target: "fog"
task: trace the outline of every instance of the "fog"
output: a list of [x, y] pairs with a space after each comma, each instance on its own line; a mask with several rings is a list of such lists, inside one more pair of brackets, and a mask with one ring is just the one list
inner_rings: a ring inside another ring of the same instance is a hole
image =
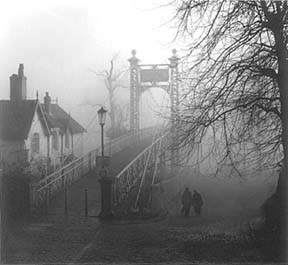
[[[96, 104], [104, 105], [109, 111], [108, 96], [103, 79], [93, 73], [109, 69], [109, 63], [115, 54], [119, 54], [115, 63], [115, 70], [128, 71], [129, 67], [128, 60], [131, 56], [131, 50], [136, 49], [141, 63], [167, 63], [171, 53], [171, 49], [176, 46], [172, 42], [175, 32], [169, 22], [172, 16], [171, 8], [159, 8], [163, 1], [136, 1], [130, 0], [114, 1], [43, 1], [30, 0], [25, 2], [18, 0], [2, 3], [0, 14], [0, 68], [0, 99], [9, 99], [9, 76], [17, 71], [19, 62], [24, 64], [24, 72], [27, 78], [27, 95], [29, 99], [35, 99], [37, 90], [41, 101], [48, 90], [53, 100], [57, 99], [60, 106], [62, 107], [81, 123], [88, 131], [86, 145], [91, 146], [93, 134], [99, 131], [98, 124], [94, 118], [98, 109]], [[155, 99], [157, 104], [162, 104], [162, 94], [154, 93], [154, 99], [144, 94], [141, 99], [141, 127], [148, 126], [158, 121], [158, 116], [155, 112]], [[128, 87], [124, 88], [117, 92], [117, 104], [126, 106], [129, 102], [129, 77], [128, 73], [123, 77]], [[100, 138], [95, 134], [95, 138]]]
[[[171, 53], [171, 49], [176, 47], [181, 55], [180, 43], [172, 42], [175, 35], [175, 29], [170, 21], [173, 16], [173, 7], [159, 7], [165, 2], [160, 0], [140, 1], [141, 0], [103, 1], [42, 1], [31, 0], [27, 1], [5, 1], [2, 5], [0, 13], [0, 68], [0, 99], [9, 99], [9, 76], [17, 71], [19, 62], [24, 64], [24, 71], [27, 78], [27, 91], [29, 100], [35, 98], [37, 90], [41, 101], [48, 90], [53, 100], [57, 99], [59, 104], [86, 128], [85, 147], [86, 151], [99, 145], [99, 127], [97, 119], [97, 111], [100, 105], [104, 105], [109, 110], [108, 94], [103, 79], [93, 73], [109, 69], [109, 63], [115, 54], [119, 54], [115, 63], [115, 69], [127, 72], [123, 76], [122, 81], [125, 85], [116, 91], [117, 105], [126, 106], [129, 102], [129, 64], [127, 60], [131, 57], [131, 50], [136, 49], [138, 58], [144, 63], [167, 63]], [[169, 98], [165, 91], [158, 88], [152, 88], [142, 94], [140, 102], [140, 109], [141, 113], [140, 124], [141, 128], [164, 122], [169, 110]], [[128, 128], [129, 122], [127, 108], [124, 124]], [[108, 120], [106, 129], [110, 126]]]
[[[41, 198], [45, 214], [33, 217], [22, 227], [17, 224], [7, 238], [12, 242], [9, 250], [11, 258], [22, 259], [20, 263], [28, 263], [30, 257], [34, 264], [48, 256], [51, 262], [59, 262], [68, 257], [73, 264], [91, 252], [96, 260], [102, 258], [107, 264], [106, 246], [116, 262], [121, 261], [113, 251], [113, 246], [124, 255], [135, 245], [137, 250], [126, 257], [131, 263], [138, 254], [143, 255], [143, 261], [147, 258], [170, 254], [176, 257], [178, 243], [182, 258], [184, 252], [198, 256], [197, 248], [206, 254], [212, 249], [212, 254], [224, 244], [223, 252], [241, 245], [236, 241], [226, 243], [226, 233], [239, 234], [251, 225], [263, 223], [263, 203], [275, 192], [278, 174], [276, 170], [263, 169], [261, 163], [245, 151], [251, 147], [245, 142], [243, 152], [239, 144], [228, 148], [236, 153], [228, 157], [244, 157], [236, 171], [231, 166], [231, 161], [223, 160], [223, 154], [228, 153], [220, 129], [214, 136], [208, 128], [205, 136], [189, 142], [180, 152], [181, 158], [176, 170], [171, 167], [171, 150], [165, 150], [164, 157], [161, 148], [167, 141], [162, 141], [159, 150], [152, 148], [118, 178], [112, 178], [126, 166], [148, 142], [128, 141], [120, 152], [113, 155], [107, 172], [103, 166], [91, 171], [91, 155], [86, 173], [86, 159], [80, 159], [50, 175], [35, 185], [27, 186], [27, 199]], [[179, 69], [188, 68], [191, 58], [185, 58], [185, 41], [174, 40], [177, 31], [172, 20], [176, 8], [164, 0], [115, 0], [111, 1], [79, 0], [10, 0], [2, 3], [0, 13], [0, 99], [10, 99], [9, 77], [18, 71], [19, 64], [24, 64], [24, 74], [27, 78], [27, 99], [38, 99], [43, 103], [45, 93], [49, 92], [53, 103], [57, 103], [86, 129], [84, 136], [84, 155], [100, 146], [100, 128], [97, 112], [101, 106], [110, 111], [110, 100], [106, 81], [112, 59], [114, 64], [114, 73], [122, 73], [116, 81], [117, 88], [114, 92], [113, 103], [116, 108], [116, 121], [125, 129], [130, 130], [130, 91], [129, 60], [133, 48], [141, 64], [167, 64], [172, 54], [172, 49], [176, 48], [181, 61]], [[170, 95], [160, 87], [150, 87], [140, 95], [140, 128], [165, 125], [169, 122], [171, 108]], [[130, 195], [122, 201], [129, 203], [134, 192], [136, 199], [127, 220], [113, 220], [110, 227], [101, 221], [112, 217], [111, 208], [122, 211], [122, 204], [112, 205], [111, 193], [120, 198], [128, 191]], [[197, 216], [196, 200], [189, 217], [181, 200], [186, 187], [200, 193], [204, 201], [201, 217]], [[184, 101], [189, 99], [189, 106], [194, 102], [184, 94], [193, 74], [182, 71], [179, 84], [179, 98]], [[112, 156], [108, 139], [110, 123], [109, 116], [105, 124], [105, 155]], [[145, 201], [146, 192], [153, 209], [142, 209], [134, 211], [141, 198]], [[64, 146], [82, 150], [82, 139], [71, 143], [66, 134]], [[153, 215], [152, 224], [148, 231], [142, 214]], [[139, 214], [144, 224], [123, 223]], [[39, 133], [34, 133], [31, 142], [31, 148], [38, 144], [39, 155]], [[19, 190], [6, 188], [11, 198], [18, 197], [13, 192]], [[200, 26], [193, 38], [201, 37], [199, 33], [204, 28]], [[57, 198], [54, 206], [49, 202], [50, 196]], [[45, 163], [45, 174], [50, 171], [50, 163]], [[149, 233], [155, 230], [159, 235], [150, 238]], [[152, 170], [156, 181], [150, 185]], [[85, 171], [85, 176], [69, 185]], [[121, 244], [123, 230], [125, 232], [124, 241], [132, 241]], [[100, 254], [92, 248], [100, 244]], [[140, 184], [137, 200], [134, 190]], [[52, 150], [56, 148], [53, 143], [58, 137], [52, 137]], [[60, 193], [52, 194], [59, 184]], [[221, 236], [219, 241], [212, 239], [217, 234]], [[117, 183], [112, 190], [111, 178]], [[61, 163], [63, 156], [63, 140], [62, 136]], [[161, 248], [172, 243], [173, 248]], [[254, 253], [247, 244], [249, 255]], [[105, 240], [110, 233], [111, 243]], [[154, 151], [162, 156], [154, 158]], [[205, 239], [205, 246], [197, 237]], [[152, 158], [156, 166], [150, 164]], [[183, 103], [178, 109], [185, 108]], [[197, 114], [188, 112], [188, 116]], [[20, 209], [13, 206], [8, 209]]]

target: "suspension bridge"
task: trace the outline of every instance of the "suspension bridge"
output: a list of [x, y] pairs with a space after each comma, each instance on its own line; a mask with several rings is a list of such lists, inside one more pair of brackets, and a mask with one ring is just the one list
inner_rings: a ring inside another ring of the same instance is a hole
[[[130, 212], [135, 211], [139, 211], [143, 212], [144, 209], [151, 208], [152, 202], [152, 188], [155, 183], [168, 176], [167, 171], [168, 163], [170, 172], [175, 171], [176, 166], [179, 159], [179, 150], [176, 148], [177, 144], [177, 134], [175, 128], [179, 110], [178, 74], [178, 65], [179, 59], [174, 49], [169, 64], [140, 65], [136, 54], [136, 50], [132, 50], [132, 56], [129, 60], [130, 64], [130, 132], [107, 143], [105, 149], [109, 146], [112, 164], [107, 168], [108, 172], [106, 177], [99, 177], [100, 162], [96, 160], [100, 153], [99, 147], [93, 150], [81, 157], [58, 169], [54, 172], [36, 183], [32, 183], [30, 187], [30, 204], [32, 213], [47, 213], [57, 206], [57, 198], [64, 196], [58, 204], [64, 204], [63, 208], [66, 214], [73, 203], [69, 203], [68, 192], [73, 196], [71, 193], [74, 187], [83, 185], [80, 180], [91, 178], [96, 181], [93, 185], [102, 181], [110, 180], [112, 187], [111, 193], [102, 189], [102, 201], [102, 209], [105, 202], [104, 196], [108, 196], [111, 203], [112, 211], [120, 215], [126, 215]], [[140, 113], [139, 103], [141, 94], [149, 88], [158, 87], [163, 89], [170, 95], [171, 107], [171, 117], [168, 129], [155, 127], [151, 128], [141, 129], [139, 121]], [[88, 213], [87, 198], [84, 209], [86, 216]], [[120, 164], [115, 157], [121, 157], [121, 152], [123, 158]], [[125, 150], [130, 147], [129, 155], [125, 154]], [[86, 185], [86, 198], [89, 186]], [[163, 173], [165, 169], [166, 176]]]

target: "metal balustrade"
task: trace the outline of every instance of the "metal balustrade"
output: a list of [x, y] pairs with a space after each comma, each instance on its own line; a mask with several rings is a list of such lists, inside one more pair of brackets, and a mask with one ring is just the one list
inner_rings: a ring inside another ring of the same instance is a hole
[[[47, 208], [50, 200], [54, 195], [57, 191], [62, 190], [90, 172], [99, 165], [96, 164], [96, 158], [100, 153], [100, 147], [62, 167], [38, 182], [31, 184], [30, 191], [31, 210], [34, 211], [44, 206]], [[110, 155], [111, 156], [127, 147], [132, 145], [149, 137], [152, 137], [155, 131], [155, 127], [151, 127], [140, 130], [137, 134], [130, 133], [114, 139], [109, 142], [105, 144], [105, 150], [108, 150]]]
[[113, 197], [114, 203], [114, 207], [117, 207], [121, 202], [127, 198], [129, 193], [134, 186], [139, 183], [136, 199], [134, 203], [134, 208], [137, 208], [137, 206], [142, 188], [147, 177], [147, 172], [152, 170], [151, 181], [150, 185], [155, 181], [155, 177], [159, 168], [159, 165], [162, 161], [162, 156], [168, 146], [168, 132], [154, 140], [152, 144], [145, 149], [132, 161], [115, 177], [114, 182]]

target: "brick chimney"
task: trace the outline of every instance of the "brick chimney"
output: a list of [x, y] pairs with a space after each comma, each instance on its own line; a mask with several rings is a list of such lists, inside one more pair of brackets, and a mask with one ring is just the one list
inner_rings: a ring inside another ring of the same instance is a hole
[[26, 83], [27, 78], [24, 75], [24, 66], [23, 64], [19, 64], [18, 72], [18, 76], [17, 74], [12, 74], [10, 77], [10, 100], [15, 101], [26, 100], [27, 96], [27, 92]]
[[51, 113], [51, 97], [50, 97], [48, 92], [46, 92], [44, 99], [44, 108], [46, 113], [49, 114]]

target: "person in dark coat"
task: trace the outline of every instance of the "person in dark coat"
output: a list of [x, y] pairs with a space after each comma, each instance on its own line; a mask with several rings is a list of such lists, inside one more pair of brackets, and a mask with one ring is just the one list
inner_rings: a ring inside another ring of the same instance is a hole
[[200, 216], [201, 214], [203, 203], [202, 197], [201, 197], [200, 193], [195, 190], [194, 189], [193, 198], [192, 196], [193, 205], [196, 216]]
[[188, 188], [185, 188], [185, 190], [182, 195], [181, 202], [182, 200], [182, 212], [184, 212], [184, 214], [187, 218], [189, 215], [190, 210], [192, 203], [192, 195]]

